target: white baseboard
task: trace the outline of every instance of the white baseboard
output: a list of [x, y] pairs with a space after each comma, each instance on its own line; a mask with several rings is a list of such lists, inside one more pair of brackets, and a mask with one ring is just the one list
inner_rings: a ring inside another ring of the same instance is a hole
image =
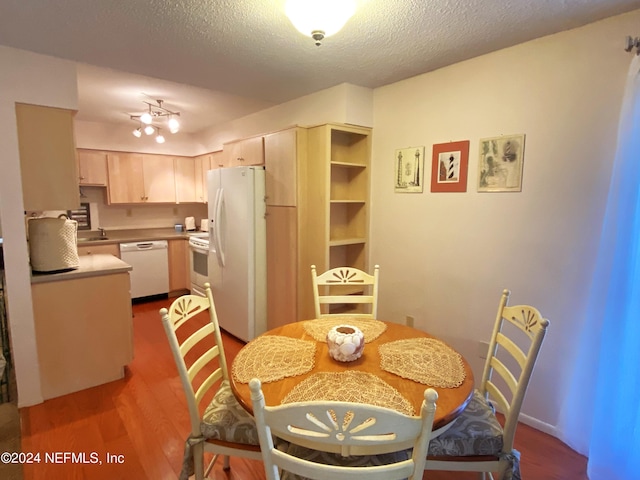
[[536, 429], [543, 432], [560, 439], [556, 426], [543, 422], [533, 417], [523, 414], [519, 414], [519, 421]]

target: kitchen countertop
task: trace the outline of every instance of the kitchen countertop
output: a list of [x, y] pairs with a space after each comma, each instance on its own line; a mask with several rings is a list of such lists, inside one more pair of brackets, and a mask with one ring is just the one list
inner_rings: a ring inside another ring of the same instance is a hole
[[204, 233], [202, 232], [178, 232], [173, 228], [154, 228], [150, 229], [138, 229], [106, 230], [106, 240], [88, 240], [100, 237], [100, 233], [95, 231], [87, 232], [78, 231], [78, 246], [101, 244], [116, 244], [129, 242], [150, 241], [155, 240], [188, 239], [191, 233]]
[[80, 265], [78, 269], [70, 270], [57, 273], [32, 273], [31, 280], [31, 284], [59, 281], [113, 274], [127, 272], [132, 270], [131, 266], [113, 255], [105, 254], [97, 254], [93, 255], [79, 256]]

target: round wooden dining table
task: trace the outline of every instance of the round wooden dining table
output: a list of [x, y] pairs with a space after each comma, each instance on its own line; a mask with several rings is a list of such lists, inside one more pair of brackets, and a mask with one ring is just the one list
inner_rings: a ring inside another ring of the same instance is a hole
[[[274, 336], [307, 341], [304, 345], [311, 345], [315, 341], [315, 354], [309, 361], [310, 368], [307, 372], [293, 375], [271, 381], [262, 381], [262, 388], [267, 405], [280, 405], [295, 388], [318, 373], [333, 372], [363, 372], [373, 375], [393, 389], [412, 405], [415, 416], [419, 414], [426, 388], [433, 387], [438, 393], [437, 407], [433, 427], [436, 435], [446, 430], [450, 423], [461, 413], [471, 398], [474, 386], [474, 377], [468, 362], [460, 355], [463, 380], [459, 386], [451, 387], [440, 387], [426, 384], [403, 377], [384, 369], [379, 346], [400, 340], [430, 338], [434, 337], [420, 330], [403, 325], [390, 322], [380, 322], [385, 330], [376, 338], [370, 341], [365, 334], [365, 347], [361, 357], [349, 362], [337, 361], [330, 357], [327, 342], [319, 339], [318, 335], [311, 335], [303, 320], [282, 326], [267, 332], [248, 343], [241, 349], [232, 365], [231, 384], [233, 391], [240, 404], [252, 414], [252, 405], [248, 380], [253, 374], [260, 379], [260, 371], [265, 372], [265, 362], [271, 361], [265, 356], [253, 354], [253, 361], [256, 371], [247, 371], [247, 365], [243, 365], [244, 373], [243, 378], [239, 381], [235, 362], [245, 353], [251, 353], [252, 344], [267, 336]], [[356, 324], [345, 317], [341, 323]], [[319, 320], [309, 320], [314, 323]]]

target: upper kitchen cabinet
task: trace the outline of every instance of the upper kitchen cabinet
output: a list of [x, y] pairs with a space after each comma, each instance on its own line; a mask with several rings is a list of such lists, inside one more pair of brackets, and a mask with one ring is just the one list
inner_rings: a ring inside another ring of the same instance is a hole
[[264, 151], [266, 182], [266, 204], [272, 206], [297, 206], [297, 165], [306, 165], [306, 128], [291, 128], [264, 136]]
[[108, 200], [110, 204], [125, 203], [141, 203], [145, 201], [145, 195], [142, 164], [143, 164], [143, 154], [121, 153], [109, 153], [107, 157], [108, 173]]
[[107, 186], [107, 152], [94, 150], [78, 149], [77, 152], [79, 184], [87, 186]]
[[236, 141], [224, 144], [223, 147], [225, 166], [231, 167], [253, 165], [260, 165], [264, 164], [264, 145], [262, 136], [257, 136]]
[[195, 190], [196, 202], [207, 203], [208, 201], [207, 172], [209, 170], [226, 167], [225, 166], [223, 151], [218, 151], [202, 155], [195, 157], [195, 173], [196, 177], [195, 182]]
[[78, 209], [80, 204], [79, 200], [78, 177], [73, 129], [73, 118], [74, 112], [70, 110], [16, 103], [17, 128], [24, 204], [24, 210], [31, 211]]
[[176, 203], [176, 193], [174, 163], [174, 157], [169, 156], [125, 153], [111, 153], [107, 155], [108, 175], [108, 196], [110, 204], [127, 203]]
[[195, 192], [196, 201], [202, 203], [207, 203], [208, 200], [207, 195], [206, 179], [207, 177], [206, 172], [211, 169], [211, 154], [203, 154], [205, 155], [200, 155], [194, 158], [195, 180]]
[[198, 198], [198, 194], [196, 186], [196, 163], [192, 157], [174, 157], [175, 184], [176, 198], [177, 203], [188, 203], [201, 202], [202, 200]]
[[145, 191], [145, 202], [152, 203], [176, 203], [176, 197], [174, 163], [174, 157], [161, 155], [149, 155], [145, 154], [143, 157], [143, 172]]

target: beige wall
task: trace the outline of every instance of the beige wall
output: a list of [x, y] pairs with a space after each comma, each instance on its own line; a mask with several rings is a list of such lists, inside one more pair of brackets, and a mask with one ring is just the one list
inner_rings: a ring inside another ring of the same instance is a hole
[[234, 140], [276, 131], [295, 125], [311, 125], [332, 122], [348, 123], [365, 126], [372, 126], [373, 118], [373, 93], [371, 89], [346, 83], [296, 99], [194, 134], [180, 133], [176, 135], [166, 134], [167, 142], [161, 145], [157, 144], [152, 137], [135, 138], [131, 133], [132, 128], [94, 122], [75, 121], [76, 146], [81, 148], [193, 156], [222, 149], [224, 143]]
[[8, 313], [18, 391], [19, 407], [42, 402], [38, 358], [35, 339], [30, 283], [30, 272], [24, 222], [21, 177], [15, 115], [15, 102], [19, 102], [77, 110], [76, 68], [75, 63], [0, 46], [0, 133], [0, 149], [2, 153], [0, 183], [0, 215], [2, 222]]
[[[552, 321], [523, 409], [530, 424], [554, 433], [563, 392], [564, 359], [573, 352], [582, 322], [615, 148], [617, 121], [630, 54], [623, 51], [624, 35], [638, 33], [640, 10], [510, 48], [375, 90], [372, 181], [371, 262], [381, 264], [380, 318], [402, 322], [407, 314], [415, 316], [415, 325], [446, 339], [470, 359], [479, 378], [483, 362], [478, 355], [479, 342], [488, 340], [502, 289], [512, 289], [511, 304], [531, 303]], [[480, 193], [476, 192], [479, 138], [521, 133], [526, 134], [523, 187], [521, 193]], [[471, 143], [467, 193], [429, 193], [432, 144], [469, 139]], [[394, 152], [398, 148], [425, 145], [426, 151], [424, 194], [397, 194], [393, 192]]]
[[166, 139], [165, 144], [158, 144], [153, 136], [144, 135], [140, 138], [136, 138], [132, 134], [133, 127], [96, 122], [76, 121], [74, 123], [76, 146], [81, 148], [129, 152], [141, 152], [155, 154], [194, 156], [199, 153], [197, 140], [193, 135], [183, 132], [172, 134], [168, 131], [163, 133]]
[[305, 96], [264, 110], [203, 132], [199, 136], [201, 153], [218, 150], [222, 148], [223, 143], [232, 140], [280, 130], [295, 125], [312, 125], [332, 122], [347, 123], [365, 126], [372, 126], [373, 98], [373, 90], [345, 83], [340, 85]]
[[207, 204], [173, 204], [169, 205], [163, 204], [148, 204], [136, 206], [132, 205], [106, 205], [106, 188], [98, 187], [83, 187], [82, 190], [85, 196], [81, 201], [90, 203], [92, 207], [92, 229], [96, 231], [99, 226], [108, 230], [121, 229], [154, 228], [167, 228], [172, 227], [177, 223], [183, 224], [186, 216], [193, 216], [196, 221], [196, 226], [200, 226], [200, 219], [207, 219]]

